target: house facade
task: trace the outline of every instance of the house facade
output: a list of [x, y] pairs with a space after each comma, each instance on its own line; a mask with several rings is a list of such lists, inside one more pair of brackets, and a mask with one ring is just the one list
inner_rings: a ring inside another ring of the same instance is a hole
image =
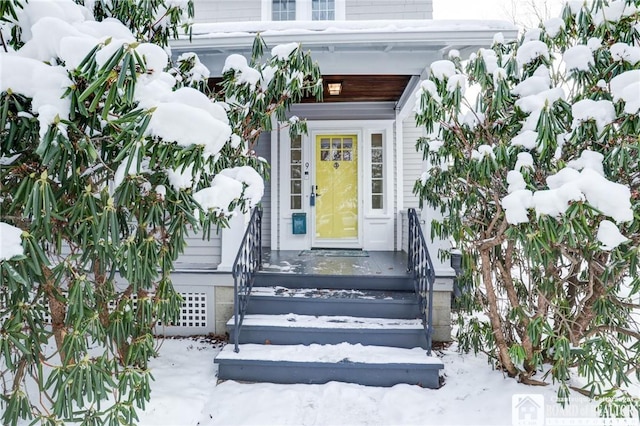
[[[418, 208], [420, 202], [413, 193], [413, 186], [426, 167], [421, 152], [416, 152], [415, 145], [418, 138], [425, 135], [425, 130], [416, 125], [413, 112], [416, 91], [421, 80], [427, 76], [431, 62], [445, 58], [453, 48], [464, 54], [490, 45], [496, 32], [503, 31], [507, 37], [515, 35], [515, 28], [503, 22], [459, 21], [434, 21], [432, 0], [196, 0], [193, 39], [172, 42], [173, 56], [194, 50], [211, 72], [211, 78], [220, 78], [225, 58], [232, 53], [249, 56], [254, 37], [259, 32], [270, 48], [282, 43], [299, 42], [319, 64], [325, 86], [323, 103], [305, 102], [294, 106], [288, 115], [307, 119], [309, 132], [291, 139], [285, 123], [273, 122], [273, 131], [262, 135], [256, 153], [270, 162], [271, 173], [262, 202], [263, 211], [262, 244], [273, 251], [295, 251], [319, 248], [359, 249], [369, 251], [407, 251], [407, 208]], [[202, 295], [209, 309], [203, 316], [204, 332], [223, 333], [233, 305], [230, 270], [246, 225], [246, 217], [238, 216], [231, 221], [231, 228], [220, 231], [207, 242], [199, 235], [191, 235], [185, 252], [178, 260], [173, 280], [181, 293]], [[437, 250], [450, 248], [445, 241], [429, 242], [437, 276], [436, 291], [441, 293], [442, 304], [448, 304], [454, 271], [448, 265], [437, 261]], [[425, 208], [422, 212], [425, 235], [430, 236], [429, 223], [436, 213]], [[448, 321], [448, 309], [443, 308], [443, 321]], [[181, 334], [181, 326], [173, 329]]]

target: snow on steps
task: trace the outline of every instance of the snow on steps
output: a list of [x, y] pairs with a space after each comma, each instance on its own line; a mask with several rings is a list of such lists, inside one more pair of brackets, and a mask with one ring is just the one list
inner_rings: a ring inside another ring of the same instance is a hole
[[253, 287], [247, 314], [283, 314], [292, 313], [308, 315], [342, 315], [347, 311], [349, 315], [363, 317], [375, 315], [380, 318], [414, 319], [419, 317], [419, 312], [414, 291], [398, 291], [361, 290], [347, 289], [328, 289], [308, 288], [292, 289], [280, 286], [270, 287]]
[[[343, 316], [315, 316], [291, 314], [283, 315], [246, 315], [244, 321], [244, 326], [260, 326], [279, 327], [302, 328], [329, 328], [352, 329], [404, 329], [423, 330], [421, 321], [416, 319], [412, 320]], [[233, 319], [226, 324], [233, 327]]]
[[383, 275], [340, 275], [318, 274], [308, 274], [302, 275], [289, 273], [269, 272], [260, 271], [256, 274], [254, 287], [285, 286], [288, 288], [307, 288], [311, 287], [341, 289], [369, 290], [388, 291], [413, 291], [413, 283], [409, 275], [399, 275], [395, 276]]
[[219, 367], [218, 378], [222, 380], [226, 379], [269, 382], [286, 384], [293, 383], [319, 384], [334, 381], [349, 382], [372, 386], [392, 386], [399, 383], [408, 383], [430, 388], [439, 388], [439, 372], [443, 367], [443, 363], [436, 357], [428, 357], [422, 348], [407, 349], [403, 348], [375, 346], [366, 346], [359, 344], [340, 343], [331, 345], [266, 345], [246, 344], [240, 345], [240, 351], [235, 353], [231, 344], [227, 345], [218, 355], [215, 360]]
[[[235, 354], [231, 343], [215, 358], [219, 368], [218, 379], [257, 382], [290, 383], [322, 383], [338, 381], [377, 386], [391, 386], [401, 383], [415, 384], [432, 388], [439, 388], [439, 373], [443, 366], [437, 358], [427, 357], [425, 332], [419, 319], [419, 313], [412, 283], [405, 277], [307, 275], [258, 273], [239, 337], [240, 352]], [[227, 326], [233, 343], [235, 332], [233, 320]]]
[[[354, 317], [348, 316], [313, 316], [290, 314], [284, 315], [245, 315], [240, 338], [240, 343], [264, 343], [280, 345], [301, 344], [332, 344], [344, 342], [405, 348], [421, 347], [426, 349], [426, 339], [423, 327], [420, 320]], [[234, 323], [232, 319], [226, 324], [232, 338], [235, 334]]]

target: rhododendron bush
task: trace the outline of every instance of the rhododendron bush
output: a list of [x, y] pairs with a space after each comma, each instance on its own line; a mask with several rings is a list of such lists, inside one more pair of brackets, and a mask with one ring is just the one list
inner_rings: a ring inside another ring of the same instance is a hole
[[[463, 62], [457, 51], [431, 65], [430, 76], [420, 86], [415, 108], [418, 122], [426, 127], [429, 135], [418, 142], [429, 167], [414, 187], [426, 206], [442, 213], [443, 219], [433, 222], [433, 236], [450, 239], [463, 256], [464, 276], [460, 278], [461, 291], [458, 340], [464, 350], [486, 351], [503, 372], [526, 383], [541, 385], [555, 380], [561, 384], [559, 398], [568, 397], [572, 390], [602, 399], [606, 413], [638, 408], [638, 398], [627, 390], [640, 379], [640, 283], [638, 263], [640, 246], [640, 15], [638, 1], [568, 2], [559, 18], [550, 19], [511, 42], [497, 34], [490, 49], [482, 49]], [[551, 364], [549, 374], [542, 374], [543, 364]]]
[[[170, 324], [177, 318], [182, 302], [171, 283], [172, 265], [184, 248], [187, 233], [226, 225], [230, 216], [254, 208], [262, 198], [267, 165], [253, 150], [261, 132], [270, 128], [272, 115], [283, 121], [286, 109], [307, 94], [319, 96], [321, 89], [319, 69], [297, 43], [274, 47], [270, 55], [263, 55], [264, 43], [257, 37], [251, 59], [230, 57], [223, 71], [222, 91], [209, 93], [209, 71], [194, 54], [184, 54], [172, 62], [167, 39], [179, 35], [182, 19], [194, 17], [192, 1], [149, 0], [140, 2], [114, 0], [80, 1], [27, 1], [0, 1], [1, 60], [0, 99], [0, 375], [0, 424], [15, 424], [21, 419], [33, 419], [35, 423], [132, 424], [150, 396], [151, 378], [147, 363], [156, 353], [152, 331], [157, 323]], [[291, 122], [292, 131], [303, 131], [304, 121]]]

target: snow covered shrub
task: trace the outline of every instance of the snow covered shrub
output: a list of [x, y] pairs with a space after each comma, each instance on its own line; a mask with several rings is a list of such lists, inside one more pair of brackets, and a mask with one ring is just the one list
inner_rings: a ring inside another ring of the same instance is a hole
[[[262, 131], [269, 128], [272, 113], [282, 118], [286, 109], [307, 93], [321, 94], [320, 72], [297, 44], [274, 47], [269, 58], [262, 59], [263, 42], [257, 38], [251, 63], [230, 57], [224, 75], [224, 93], [204, 94], [209, 73], [195, 55], [182, 55], [172, 67], [167, 39], [177, 33], [182, 16], [192, 17], [191, 1], [147, 0], [140, 2], [110, 0], [85, 2], [92, 10], [71, 1], [25, 2], [0, 1], [2, 41], [0, 94], [0, 342], [1, 424], [15, 424], [22, 418], [48, 424], [79, 422], [83, 424], [132, 424], [150, 396], [149, 359], [157, 354], [152, 332], [156, 323], [172, 324], [182, 303], [171, 283], [170, 273], [190, 230], [225, 225], [232, 212], [252, 208], [261, 200], [267, 166], [252, 149]], [[299, 131], [305, 123], [296, 121], [292, 126]]]
[[[497, 34], [491, 49], [482, 49], [462, 63], [456, 51], [446, 60], [433, 62], [429, 79], [422, 82], [416, 106], [417, 119], [431, 134], [417, 143], [431, 167], [414, 186], [426, 205], [443, 212], [444, 219], [433, 224], [434, 233], [443, 238], [451, 238], [463, 252], [469, 292], [462, 304], [467, 312], [459, 317], [459, 341], [463, 350], [485, 351], [506, 374], [528, 384], [543, 384], [551, 380], [561, 383], [559, 397], [567, 397], [572, 389], [594, 397], [607, 397], [609, 413], [639, 405], [637, 395], [628, 394], [629, 385], [640, 378], [639, 278], [640, 229], [640, 14], [638, 1], [568, 2], [561, 16], [523, 34], [519, 40], [507, 43]], [[542, 375], [543, 365], [549, 363], [550, 373]]]

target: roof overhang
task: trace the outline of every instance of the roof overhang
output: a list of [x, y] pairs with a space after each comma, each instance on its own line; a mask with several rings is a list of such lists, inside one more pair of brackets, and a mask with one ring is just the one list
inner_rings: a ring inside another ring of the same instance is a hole
[[433, 61], [445, 58], [450, 50], [455, 49], [465, 56], [481, 47], [490, 47], [496, 33], [501, 32], [506, 40], [517, 38], [517, 27], [504, 21], [456, 20], [387, 20], [383, 21], [318, 21], [252, 22], [201, 24], [194, 24], [192, 40], [182, 39], [171, 42], [173, 55], [177, 56], [185, 52], [197, 52], [202, 63], [208, 67], [212, 77], [220, 77], [227, 56], [234, 54], [250, 55], [255, 36], [259, 33], [269, 48], [285, 43], [299, 42], [304, 50], [310, 51], [313, 59], [317, 62], [323, 75], [386, 75], [409, 76], [406, 87], [396, 101], [402, 105], [414, 90], [420, 78], [426, 77], [426, 69]]
[[434, 60], [440, 59], [453, 48], [464, 54], [482, 47], [490, 46], [496, 33], [502, 32], [506, 39], [514, 39], [517, 35], [517, 27], [504, 21], [454, 20], [390, 20], [386, 21], [308, 21], [194, 24], [192, 40], [182, 39], [170, 42], [175, 55], [188, 51], [195, 51], [214, 76], [220, 76], [227, 55], [235, 53], [249, 55], [256, 33], [260, 34], [270, 48], [282, 43], [299, 42], [305, 50], [309, 50], [325, 74], [385, 74], [418, 75]]

